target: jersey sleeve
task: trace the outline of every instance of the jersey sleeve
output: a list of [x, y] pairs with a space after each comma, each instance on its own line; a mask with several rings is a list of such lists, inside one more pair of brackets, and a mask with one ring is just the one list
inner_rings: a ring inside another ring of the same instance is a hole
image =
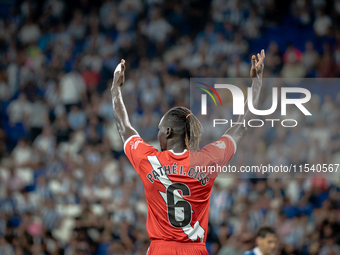
[[138, 173], [140, 172], [140, 168], [141, 162], [144, 158], [146, 160], [148, 156], [157, 153], [158, 151], [157, 149], [143, 141], [143, 139], [138, 135], [133, 135], [125, 141], [124, 146], [124, 151], [131, 163]]
[[[217, 166], [217, 165], [222, 167], [226, 165], [232, 158], [235, 154], [237, 150], [237, 144], [232, 136], [225, 134], [220, 139], [205, 146], [198, 152], [190, 154], [190, 164], [192, 167], [201, 166], [199, 167], [206, 166]], [[215, 172], [212, 176], [210, 173], [210, 178], [216, 178], [219, 172]]]

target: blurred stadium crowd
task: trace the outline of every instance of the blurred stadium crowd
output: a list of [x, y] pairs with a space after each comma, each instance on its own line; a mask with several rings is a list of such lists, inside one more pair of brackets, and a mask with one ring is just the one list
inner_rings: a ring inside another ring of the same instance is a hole
[[[157, 146], [157, 126], [161, 117], [170, 107], [178, 105], [189, 106], [189, 77], [249, 77], [249, 56], [263, 48], [266, 52], [265, 77], [301, 78], [306, 77], [334, 78], [340, 76], [340, 1], [312, 0], [281, 1], [269, 0], [223, 0], [201, 1], [132, 0], [72, 1], [54, 0], [38, 1], [0, 1], [0, 159], [0, 251], [1, 255], [145, 254], [149, 244], [145, 226], [147, 207], [142, 183], [125, 156], [113, 117], [110, 90], [112, 72], [122, 57], [127, 62], [127, 75], [123, 93], [132, 124], [146, 141]], [[340, 254], [340, 197], [339, 174], [332, 179], [315, 178], [305, 179], [219, 179], [212, 192], [209, 231], [206, 245], [210, 254], [237, 255], [254, 247], [254, 234], [259, 226], [266, 224], [276, 227], [281, 241], [277, 254], [291, 255], [318, 254], [323, 255]], [[272, 164], [289, 163], [339, 163], [340, 143], [339, 115], [340, 95], [338, 88], [332, 95], [313, 96], [312, 106], [317, 113], [307, 126], [313, 131], [314, 139], [306, 139], [301, 129], [290, 132], [278, 127], [269, 132], [254, 130], [246, 137], [232, 161], [249, 165], [257, 163], [255, 155], [266, 157]]]

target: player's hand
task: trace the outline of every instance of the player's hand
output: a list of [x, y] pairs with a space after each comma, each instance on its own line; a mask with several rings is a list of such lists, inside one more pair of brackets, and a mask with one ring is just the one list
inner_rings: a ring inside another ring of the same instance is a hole
[[261, 55], [258, 52], [257, 56], [258, 60], [257, 60], [255, 55], [252, 56], [251, 62], [252, 64], [250, 72], [250, 77], [253, 78], [257, 78], [255, 77], [262, 78], [263, 74], [264, 65], [265, 53], [263, 49], [262, 48]]
[[126, 60], [122, 59], [120, 64], [121, 68], [122, 69], [117, 71], [118, 65], [115, 71], [113, 80], [112, 89], [116, 86], [122, 86], [124, 84], [125, 78], [125, 61]]

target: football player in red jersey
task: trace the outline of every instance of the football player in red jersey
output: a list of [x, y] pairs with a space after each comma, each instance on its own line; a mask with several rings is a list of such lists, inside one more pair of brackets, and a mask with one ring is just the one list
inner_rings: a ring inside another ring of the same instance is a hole
[[[151, 243], [147, 254], [208, 254], [205, 245], [209, 213], [209, 204], [212, 186], [217, 175], [210, 175], [205, 172], [198, 170], [193, 166], [226, 165], [236, 152], [237, 146], [246, 134], [248, 128], [240, 124], [230, 127], [220, 139], [208, 145], [199, 150], [199, 142], [202, 130], [202, 125], [189, 109], [182, 107], [176, 107], [169, 110], [162, 118], [159, 124], [158, 138], [160, 143], [161, 152], [144, 142], [135, 129], [131, 126], [121, 93], [121, 87], [124, 82], [125, 61], [123, 59], [115, 71], [111, 90], [114, 114], [119, 132], [124, 144], [124, 150], [131, 163], [138, 173], [144, 185], [148, 205], [147, 220], [147, 230]], [[258, 105], [262, 81], [265, 54], [263, 49], [260, 54], [252, 56], [252, 65], [250, 73], [253, 90], [252, 99], [254, 107]], [[238, 122], [248, 121], [253, 116], [245, 103], [245, 114], [239, 116]]]

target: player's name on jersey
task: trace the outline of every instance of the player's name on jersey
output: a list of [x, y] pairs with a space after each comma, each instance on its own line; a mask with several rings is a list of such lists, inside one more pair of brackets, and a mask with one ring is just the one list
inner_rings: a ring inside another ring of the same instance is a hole
[[163, 167], [158, 167], [158, 171], [154, 170], [147, 174], [146, 176], [151, 183], [154, 183], [154, 181], [163, 177], [167, 177], [172, 175], [176, 175], [187, 176], [200, 182], [201, 182], [202, 185], [206, 185], [208, 183], [209, 179], [209, 178], [205, 173], [195, 169], [194, 167], [190, 167], [189, 169], [184, 169], [184, 166], [182, 165], [179, 166], [176, 162], [172, 165], [163, 165]]

